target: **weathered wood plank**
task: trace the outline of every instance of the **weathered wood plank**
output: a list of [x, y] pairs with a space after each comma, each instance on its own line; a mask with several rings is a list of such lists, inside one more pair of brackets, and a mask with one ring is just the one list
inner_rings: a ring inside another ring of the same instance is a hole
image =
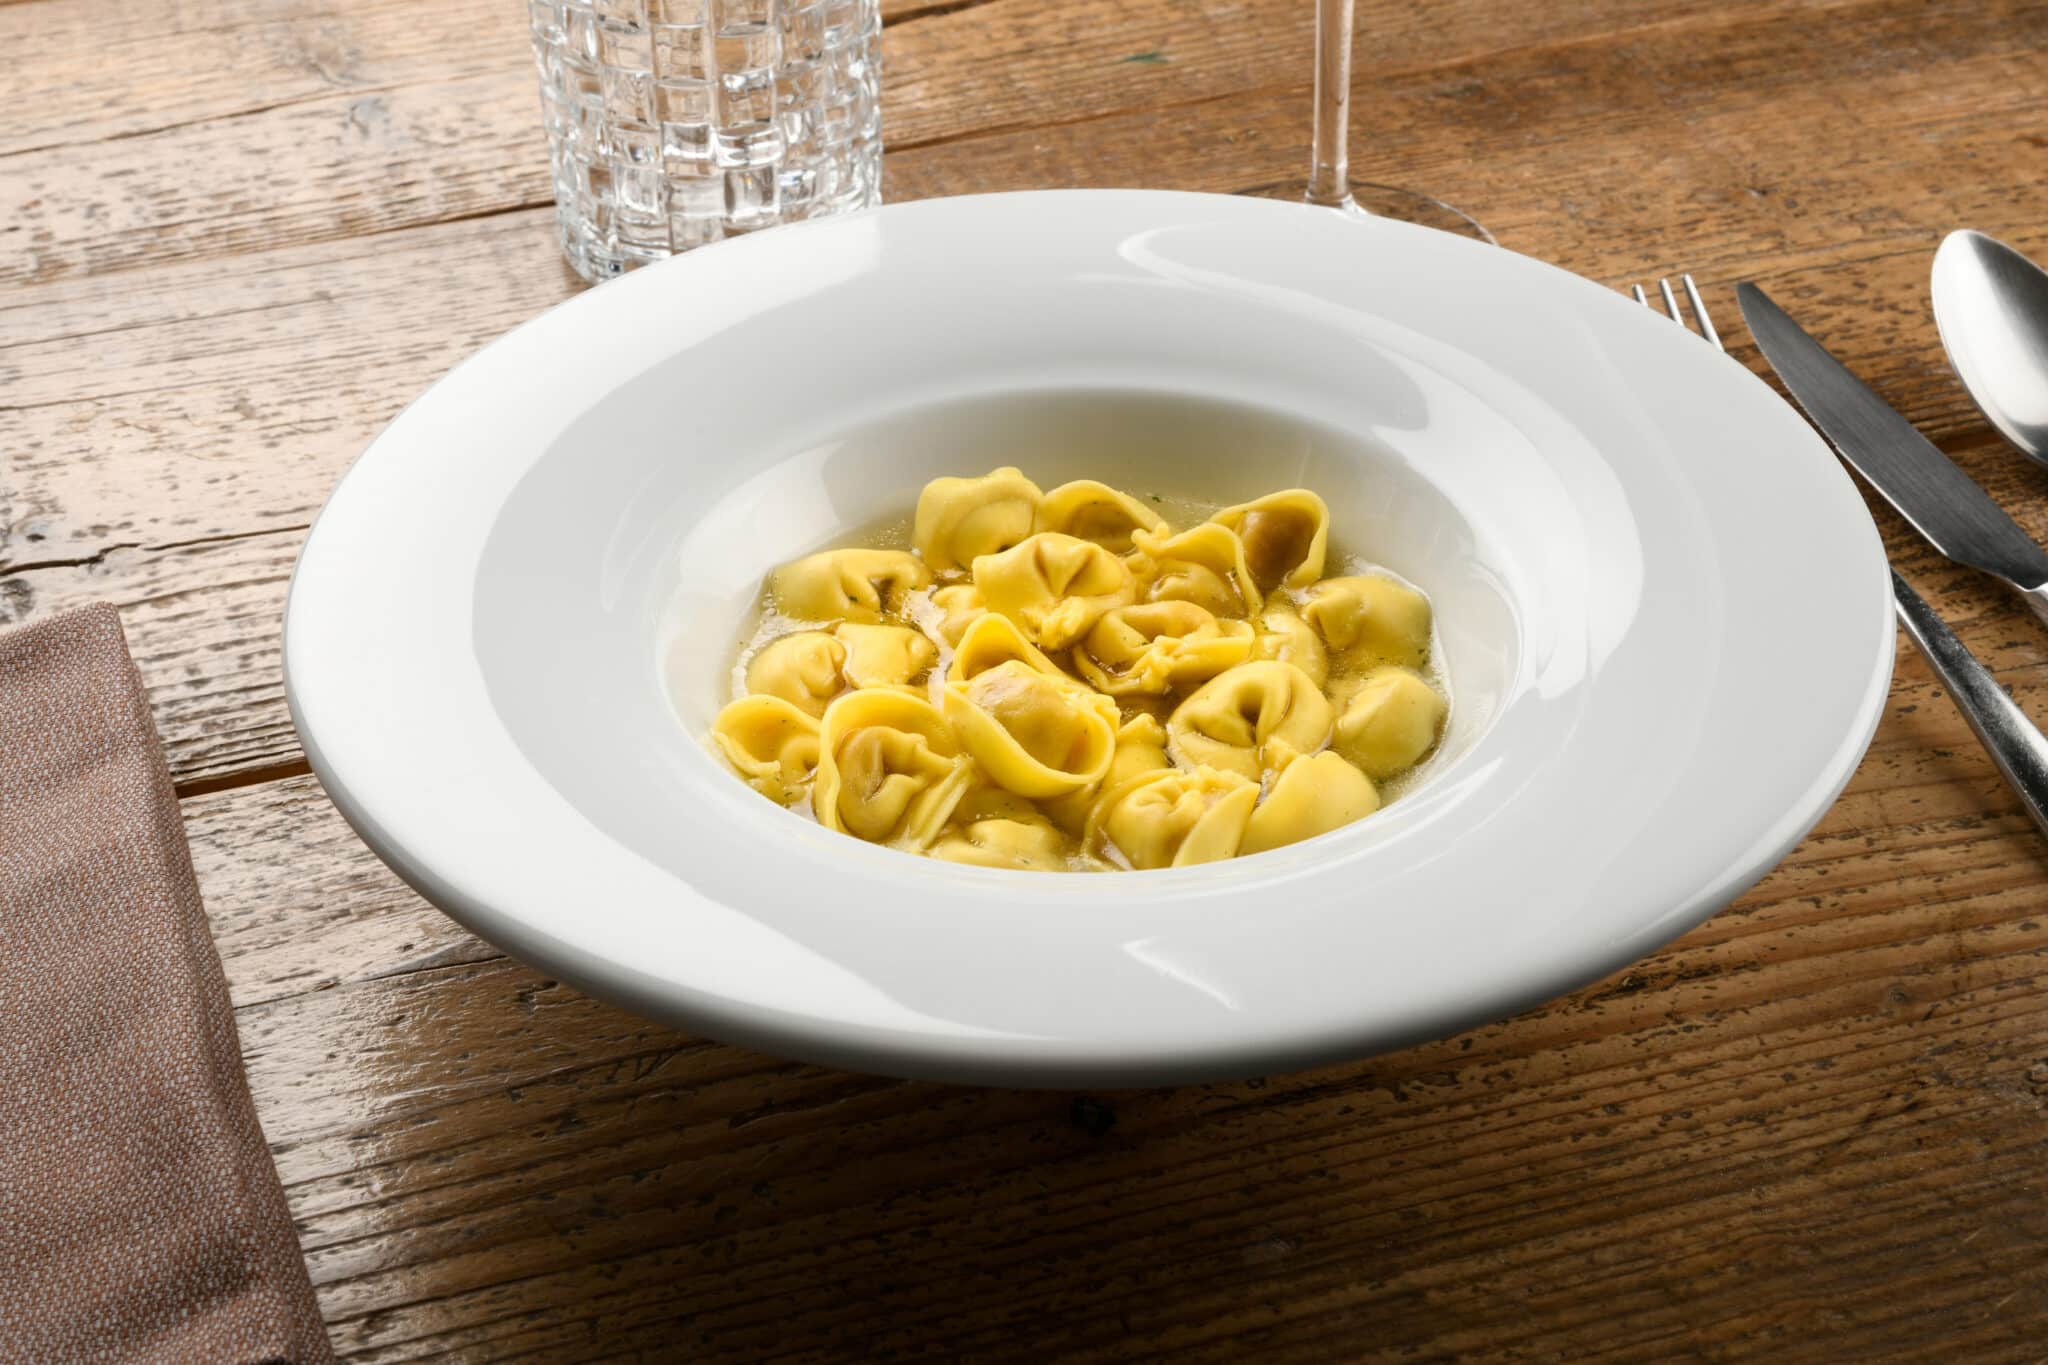
[[[1740, 904], [1618, 976], [1511, 1021], [1389, 1057], [1273, 1081], [1094, 1097], [1117, 1115], [1106, 1134], [1076, 1124], [1072, 1096], [909, 1085], [788, 1064], [651, 1027], [505, 960], [420, 901], [358, 844], [308, 776], [191, 796], [191, 843], [240, 1018], [251, 1081], [338, 1344], [352, 1360], [962, 1358], [2036, 1359], [2048, 1305], [2038, 1173], [2048, 1149], [2048, 923], [2040, 898], [2048, 853], [1916, 656], [1906, 650], [1873, 751], [1812, 837]], [[458, 357], [576, 288], [555, 257], [517, 0], [317, 5], [308, 0], [0, 4], [19, 96], [0, 115], [0, 431], [0, 622], [103, 596], [119, 602], [177, 775], [196, 789], [282, 771], [300, 757], [282, 709], [275, 640], [288, 566], [325, 489], [386, 419]], [[2047, 255], [2039, 191], [2048, 4], [1758, 0], [1707, 10], [1670, 0], [1513, 7], [1364, 0], [1355, 106], [1359, 173], [1426, 188], [1480, 215], [1504, 242], [1612, 284], [1690, 268], [1731, 325], [1733, 280], [1758, 277], [2046, 540], [2048, 479], [1992, 440], [1947, 372], [1926, 311], [1925, 267], [1941, 232], [1968, 222]], [[1071, 183], [1237, 190], [1297, 172], [1305, 117], [1308, 5], [894, 0], [888, 45], [891, 198]], [[1941, 563], [1886, 510], [1878, 518], [1894, 557], [2036, 714], [2048, 715], [2048, 639], [1982, 577]]]
[[[1034, 1350], [1086, 1354], [1122, 1343], [1220, 1357], [1274, 1340], [1310, 1349], [1326, 1332], [1369, 1319], [1380, 1342], [1436, 1351], [1483, 1350], [1519, 1324], [1552, 1353], [1698, 1333], [1727, 1342], [1826, 1327], [1836, 1349], [1911, 1328], [1942, 1342], [1972, 1312], [1994, 1359], [2023, 1337], [1981, 1319], [1999, 1297], [2041, 1311], [2040, 1216], [2010, 1198], [2047, 1143], [2036, 1119], [2048, 1085], [2039, 979], [2048, 962], [2037, 862], [1925, 861], [1942, 844], [1900, 839], [1909, 867], [1863, 848], [1862, 832], [1815, 840], [1738, 907], [1622, 976], [1505, 1024], [1387, 1058], [1279, 1081], [1106, 1096], [1119, 1121], [1099, 1139], [1072, 1126], [1069, 1096], [909, 1085], [783, 1064], [656, 1030], [501, 961], [418, 965], [428, 912], [351, 841], [307, 778], [193, 800], [194, 853], [237, 991], [251, 1077], [339, 1343], [371, 1360], [455, 1349], [480, 1360], [556, 1348], [599, 1323], [605, 1352], [682, 1332], [715, 1358], [755, 1358], [771, 1350], [1004, 1354], [1007, 1336], [1031, 1322]], [[353, 954], [333, 988], [264, 998], [331, 945]], [[1826, 855], [1877, 861], [1870, 884], [1805, 877]], [[277, 866], [298, 866], [299, 938], [282, 934]], [[1885, 1317], [1906, 1276], [1913, 1282], [1911, 1322]], [[1790, 1308], [1762, 1292], [1791, 1276], [1807, 1302]], [[793, 1329], [789, 1295], [812, 1304]]]
[[[518, 0], [349, 0], [349, 4], [315, 5], [296, 0], [192, 0], [168, 7], [155, 0], [6, 0], [0, 7], [0, 46], [10, 54], [11, 100], [0, 106], [0, 157], [37, 147], [78, 147], [160, 133], [208, 121], [242, 117], [342, 93], [369, 93], [466, 76], [523, 71], [529, 50], [525, 14]], [[962, 7], [948, 0], [882, 0], [885, 22], [895, 25], [945, 16]]]
[[[8, 323], [5, 363], [15, 406], [57, 409], [29, 421], [17, 446], [36, 447], [83, 420], [71, 403], [102, 403], [157, 387], [194, 392], [195, 416], [203, 421], [233, 413], [252, 396], [194, 384], [212, 373], [231, 374], [252, 354], [266, 354], [284, 328], [310, 338], [290, 356], [294, 363], [360, 364], [355, 348], [324, 357], [312, 344], [340, 332], [373, 352], [414, 331], [409, 314], [475, 311], [476, 272], [461, 269], [466, 252], [495, 253], [544, 232], [545, 214], [535, 213], [510, 233], [493, 224], [430, 239], [444, 252], [402, 259], [383, 277], [361, 270], [364, 246], [269, 257], [267, 273], [308, 274], [321, 282], [253, 280], [245, 291], [233, 288], [245, 265], [151, 276], [129, 287], [23, 293], [11, 310], [0, 297], [0, 319]], [[1451, 129], [1451, 164], [1435, 180], [1420, 172], [1409, 178], [1473, 203], [1471, 180], [1487, 182], [1477, 204], [1508, 238], [1601, 278], [1668, 268], [1671, 243], [1616, 242], [1575, 230], [1586, 206], [1573, 200], [1571, 180], [1598, 184], [1615, 163], [1597, 128], [1562, 155], [1549, 183], [1533, 182], [1530, 170], [1504, 159], [1488, 167], [1478, 161], [1485, 139], [1514, 132], [1524, 120], [1502, 116]], [[1789, 245], [1785, 211], [1769, 200], [1797, 184], [1804, 165], [1790, 152], [1782, 164], [1755, 167], [1746, 203], [1660, 202], [1670, 217], [1719, 220], [1715, 235], [1753, 254], [1750, 272], [1771, 279], [1814, 269], [1825, 250], [1896, 250], [1907, 260], [1937, 237], [1941, 224], [1965, 216], [1997, 224], [1990, 205], [1951, 193], [1930, 193], [1916, 222], [1874, 234], [1865, 219], [1824, 204], [1808, 215], [1801, 200], [1798, 244]], [[1140, 120], [1085, 124], [903, 154], [891, 159], [892, 182], [900, 180], [906, 196], [1072, 180], [1077, 169], [1096, 183], [1114, 183], [1128, 172], [1122, 157]], [[1154, 160], [1162, 182], [1225, 190], [1290, 168], [1293, 152], [1273, 149], [1271, 134], [1291, 131], [1300, 121], [1290, 97], [1267, 94], [1228, 110], [1199, 105], [1175, 116], [1182, 122], [1161, 130], [1166, 145]], [[1534, 87], [1547, 83], [1570, 89], [1613, 85], [1639, 55], [1625, 44], [1610, 50], [1579, 46], [1532, 57], [1524, 70], [1499, 72], [1497, 79]], [[546, 252], [520, 251], [498, 278], [519, 280], [518, 296], [489, 313], [497, 330], [568, 290], [567, 278], [532, 261]], [[1905, 158], [1866, 171], [1867, 178], [1831, 187], [1841, 200], [1864, 198], [1906, 175], [1933, 179], [1955, 163], [1956, 147], [1909, 148]], [[1698, 143], [1703, 112], [1681, 107], [1656, 111], [1654, 127], [1635, 126], [1652, 116], [1639, 113], [1606, 134], [1616, 143], [1655, 140], [1677, 155]], [[390, 329], [367, 337], [353, 320], [304, 307], [329, 292], [349, 263]], [[2003, 107], [1978, 111], [1979, 126], [1946, 130], [1988, 154], [2012, 142], [1994, 123], [2039, 93], [2023, 79]], [[1667, 161], [1677, 173], [1663, 192], [1677, 195], [1690, 180], [1699, 196], [1724, 194], [1726, 165], [1694, 158]], [[1716, 115], [1737, 124], [1754, 119], [1781, 91], [1758, 82], [1722, 93]], [[1983, 58], [1947, 75], [1957, 82], [1999, 87], [2020, 70], [2007, 56]], [[96, 331], [109, 363], [86, 375], [62, 363], [65, 345]], [[1390, 92], [1388, 106], [1415, 120], [1441, 99], [1431, 87]], [[1816, 124], [1833, 120], [1842, 89], [1818, 87], [1803, 110], [1777, 110], [1781, 118], [1800, 111]], [[1931, 341], [1917, 293], [1865, 296], [1891, 300], [1891, 311]], [[1882, 331], [1867, 334], [1894, 363], [1927, 367], [1926, 343], [1898, 349]], [[1686, 261], [1712, 280], [1719, 244], [1686, 242]], [[198, 427], [215, 452], [249, 434], [232, 425], [226, 433]], [[1959, 397], [1930, 416], [1941, 427], [1965, 417]], [[412, 291], [411, 309], [391, 307], [399, 282]], [[404, 375], [412, 390], [435, 370], [418, 366]], [[1919, 102], [1932, 112], [1953, 103], [1923, 92]], [[1654, 72], [1650, 85], [1665, 84], [1682, 64], [1666, 59], [1673, 71]], [[1766, 47], [1787, 36], [1774, 29], [1757, 40]], [[242, 317], [249, 317], [247, 343], [237, 346]], [[195, 338], [202, 334], [212, 345], [194, 355]], [[1511, 194], [1527, 208], [1496, 203]], [[1868, 73], [1857, 72], [1852, 84], [1868, 85]], [[237, 525], [214, 528], [225, 533], [253, 529]], [[1971, 187], [1973, 198], [1995, 192]]]
[[312, 992], [491, 959], [500, 956], [413, 894], [362, 846], [312, 777], [298, 777], [237, 791], [192, 798], [185, 803], [186, 832], [204, 883], [216, 946], [223, 960], [233, 1004], [245, 1010]]
[[[0, 313], [0, 328], [35, 320], [50, 326], [50, 340], [17, 340], [0, 349], [0, 374], [14, 407], [0, 421], [0, 566], [94, 556], [111, 544], [142, 546], [305, 526], [346, 464], [417, 391], [476, 347], [573, 292], [573, 278], [558, 257], [544, 211], [297, 250], [263, 259], [192, 262], [151, 273], [155, 287], [129, 289], [130, 274], [54, 287], [55, 300]], [[82, 373], [75, 358], [81, 342], [92, 347], [95, 362]]]
[[[424, 34], [408, 31], [409, 12], [381, 12], [381, 23], [309, 25], [269, 39], [284, 48], [265, 57], [260, 38], [232, 50], [286, 69], [255, 80], [282, 87], [274, 100], [232, 117], [207, 117], [97, 143], [89, 175], [71, 145], [28, 146], [2, 160], [14, 191], [0, 238], [19, 248], [0, 259], [0, 282], [24, 282], [175, 258], [296, 244], [547, 204], [547, 168], [520, 7], [506, 4], [429, 16]], [[1224, 7], [1157, 8], [1084, 0], [1063, 8], [1057, 36], [1031, 5], [989, 4], [926, 16], [889, 37], [889, 138], [905, 149], [1005, 129], [1060, 123], [1241, 98], [1249, 90], [1292, 90], [1289, 125], [1303, 128], [1309, 22], [1307, 6], [1275, 8], [1276, 28]], [[1568, 76], [1574, 64], [1629, 49], [1687, 50], [1673, 35], [1682, 0], [1511, 9], [1465, 0], [1457, 11], [1368, 8], [1369, 53], [1359, 75], [1379, 125], [1362, 170], [1397, 159], [1407, 179], [1434, 173], [1458, 124], [1485, 127], [1505, 115], [1549, 144], [1591, 130], [1593, 113]], [[1884, 4], [1761, 4], [1709, 23], [1833, 55], [1833, 33], [1853, 23], [1886, 58], [1927, 63], [2002, 50], [2023, 56], [2040, 20], [2019, 6]], [[1786, 85], [1798, 54], [1700, 73], [1722, 89]], [[1508, 54], [1515, 63], [1562, 61], [1565, 71], [1521, 80], [1508, 103], [1486, 77]], [[394, 66], [384, 82], [354, 75], [355, 58]], [[1155, 146], [1126, 152], [1123, 172], [1140, 169]], [[1748, 57], [1737, 36], [1715, 40], [1737, 62]], [[355, 53], [385, 44], [415, 55]], [[1836, 10], [1840, 25], [1817, 23], [1817, 13]], [[1070, 170], [1042, 178], [1045, 185], [1068, 182]]]
[[530, 206], [548, 201], [547, 160], [532, 83], [492, 72], [379, 92], [281, 104], [258, 118], [218, 120], [98, 145], [94, 173], [80, 174], [77, 149], [63, 146], [17, 153], [3, 163], [19, 192], [1, 236], [0, 284], [33, 282], [77, 272], [98, 272], [159, 260], [256, 250], [281, 241], [324, 241]]
[[439, 0], [430, 6], [399, 0], [352, 0], [346, 5], [309, 5], [290, 0], [213, 0], [167, 5], [146, 0], [95, 0], [91, 3], [48, 3], [0, 8], [0, 43], [9, 54], [9, 100], [0, 106], [0, 159], [33, 148], [91, 148], [79, 170], [88, 173], [105, 153], [103, 144], [255, 114], [343, 92], [364, 92], [514, 69], [527, 53], [523, 6], [494, 0]]
[[[12, 619], [100, 590], [124, 599], [148, 596], [166, 544], [303, 527], [333, 479], [390, 414], [468, 349], [566, 294], [573, 285], [553, 256], [545, 210], [263, 254], [259, 269], [240, 257], [193, 261], [21, 290], [0, 325], [24, 338], [0, 351], [18, 406], [0, 418], [0, 563], [52, 565], [0, 578]], [[1889, 77], [1876, 59], [1831, 81], [1814, 75], [1795, 106], [1778, 80], [1716, 84], [1714, 97], [1579, 130], [1540, 178], [1511, 158], [1443, 164], [1446, 191], [1462, 197], [1455, 176], [1486, 178], [1474, 202], [1506, 237], [1611, 281], [1693, 264], [1730, 322], [1726, 281], [1736, 273], [1763, 277], [1907, 413], [1944, 443], [2037, 533], [2048, 534], [2048, 477], [1988, 439], [1946, 370], [1923, 303], [1925, 260], [1942, 228], [1957, 221], [1993, 222], [1994, 188], [1954, 169], [2009, 146], [2012, 133], [1976, 106], [1954, 114], [1950, 82], [1992, 86], [2011, 73], [2011, 43], [2034, 11], [2019, 11], [2020, 28], [1984, 38], [1993, 55], [1950, 60], [1959, 38], [1929, 51], [1902, 41]], [[1902, 87], [1888, 107], [1942, 136], [1905, 141], [1888, 162], [1835, 171], [1829, 185], [1807, 189], [1794, 149], [1742, 168], [1756, 195], [1682, 192], [1682, 186], [1729, 186], [1722, 136], [1701, 143], [1702, 126], [1758, 119], [1766, 101], [1815, 128], [1831, 125], [1848, 91], [1933, 69], [1943, 81]], [[1107, 181], [1149, 117], [1099, 120], [893, 154], [890, 173], [915, 193], [1032, 182], [1037, 161], [1099, 171]], [[1268, 93], [1235, 105], [1192, 105], [1158, 128], [1161, 180], [1223, 188], [1273, 172], [1272, 148], [1228, 133], [1231, 120], [1279, 131], [1299, 121], [1290, 100]], [[1467, 74], [1515, 89], [1608, 89], [1640, 68], [1650, 90], [1673, 87], [1684, 64], [1642, 38], [1545, 50], [1514, 71], [1511, 56]], [[224, 678], [221, 704], [263, 732], [242, 748], [188, 742], [185, 729], [218, 730], [199, 696], [169, 731], [181, 778], [196, 780], [293, 759], [276, 711], [241, 711], [246, 677]], [[1659, 259], [1577, 208], [1584, 187], [1611, 187], [1629, 221], [1712, 221], [1706, 255]], [[1650, 203], [1606, 173], [1629, 143], [1665, 148], [1676, 178]], [[1768, 25], [1731, 37], [1730, 67], [1744, 72], [1799, 35]], [[2022, 618], [1952, 575], [1965, 613], [1999, 612], [2010, 640], [2031, 638]], [[1909, 184], [1915, 227], [1847, 210]], [[1932, 565], [1887, 514], [1883, 524], [1913, 573]], [[1387, 98], [1413, 124], [1433, 98], [1425, 90]], [[1513, 132], [1519, 120], [1498, 114], [1457, 136]], [[69, 359], [89, 337], [97, 363], [84, 372]], [[235, 657], [255, 657], [273, 642], [231, 641]], [[1717, 276], [1730, 251], [1749, 253], [1750, 266]], [[2048, 247], [2037, 227], [2010, 234], [2024, 247]], [[1515, 203], [1566, 209], [1541, 221]], [[1818, 63], [1818, 46], [1791, 55]]]

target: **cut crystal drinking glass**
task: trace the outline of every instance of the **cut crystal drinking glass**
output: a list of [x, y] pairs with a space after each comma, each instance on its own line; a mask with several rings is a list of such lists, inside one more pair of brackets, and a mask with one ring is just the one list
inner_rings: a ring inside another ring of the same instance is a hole
[[880, 192], [879, 0], [528, 0], [563, 252], [580, 275], [596, 282], [666, 255], [762, 227], [872, 206]]

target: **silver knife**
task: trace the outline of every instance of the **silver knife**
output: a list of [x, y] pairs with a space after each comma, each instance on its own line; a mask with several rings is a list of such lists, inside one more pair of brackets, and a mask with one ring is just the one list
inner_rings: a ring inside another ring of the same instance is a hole
[[[1994, 573], [2013, 587], [2044, 621], [2048, 621], [2048, 556], [1959, 468], [1849, 372], [1752, 283], [1738, 285], [1738, 299], [1753, 336], [1789, 390], [1838, 451], [1947, 557]], [[1895, 570], [1890, 573], [1897, 615], [2038, 829], [2048, 836], [2048, 740], [1993, 676]]]
[[1939, 551], [1953, 561], [1985, 571], [2005, 581], [2043, 622], [2048, 624], [2048, 555], [1966, 473], [1793, 321], [1756, 285], [1744, 282], [1737, 287], [1738, 300], [1746, 322], [1764, 354], [1806, 414], [1829, 439], [1842, 457]]

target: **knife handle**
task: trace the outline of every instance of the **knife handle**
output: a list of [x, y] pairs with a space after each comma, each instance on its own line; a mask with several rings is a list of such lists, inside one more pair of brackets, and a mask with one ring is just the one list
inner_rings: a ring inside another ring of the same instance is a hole
[[1893, 570], [1891, 576], [1899, 620], [1941, 680], [1960, 711], [2038, 828], [2048, 835], [2048, 739], [1916, 591]]

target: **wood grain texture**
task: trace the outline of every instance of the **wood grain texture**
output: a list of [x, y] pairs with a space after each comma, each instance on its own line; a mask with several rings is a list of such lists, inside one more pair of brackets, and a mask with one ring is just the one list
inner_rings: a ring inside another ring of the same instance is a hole
[[1916, 702], [1894, 703], [1873, 762], [1811, 840], [1743, 903], [1623, 975], [1508, 1023], [1369, 1063], [1228, 1086], [1077, 1097], [914, 1085], [777, 1062], [656, 1029], [501, 960], [441, 920], [354, 844], [308, 778], [191, 800], [195, 857], [233, 985], [252, 1077], [338, 1346], [362, 1359], [578, 1357], [681, 1349], [721, 1359], [841, 1359], [875, 1354], [1239, 1358], [1254, 1346], [1310, 1359], [1412, 1351], [1638, 1358], [1752, 1348], [1817, 1358], [1938, 1358], [1969, 1340], [1977, 1358], [2025, 1360], [2048, 1300], [2037, 1170], [2048, 1143], [2048, 933], [2037, 890], [2048, 861], [2024, 820], [1983, 815], [1969, 799], [1911, 811], [1873, 852], [1874, 805], [1957, 786], [1914, 773]]
[[[3, 241], [26, 247], [0, 260], [0, 281], [33, 280], [292, 242], [318, 241], [547, 203], [549, 191], [522, 6], [485, 0], [426, 6], [394, 0], [290, 18], [291, 3], [205, 3], [161, 40], [170, 48], [138, 63], [124, 44], [160, 42], [146, 0], [117, 0], [109, 13], [64, 23], [30, 10], [0, 16], [0, 39], [16, 27], [33, 57], [114, 35], [105, 65], [82, 86], [62, 61], [25, 62], [33, 97], [15, 117], [62, 129], [67, 110], [80, 120], [54, 142], [42, 131], [0, 132], [0, 163], [22, 191]], [[1023, 0], [996, 0], [957, 8], [930, 7], [885, 34], [885, 57], [893, 76], [885, 107], [891, 145], [906, 150], [1004, 129], [1027, 129], [1302, 87], [1309, 6], [1276, 4], [1266, 11], [1185, 3], [1128, 6], [1116, 0], [1073, 0], [1053, 13]], [[1622, 34], [1660, 35], [1689, 10], [1680, 0], [1502, 8], [1481, 0], [1443, 7], [1386, 6], [1361, 64], [1360, 81], [1421, 80], [1455, 91], [1438, 73], [1497, 54], [1502, 43], [1527, 56]], [[1840, 0], [1749, 6], [1809, 27]], [[180, 65], [224, 67], [218, 87], [195, 106]], [[80, 174], [76, 139], [100, 128], [88, 174]], [[124, 86], [124, 73], [137, 63], [160, 75]], [[1383, 134], [1409, 122], [1396, 116], [1380, 124]]]
[[[118, 602], [157, 711], [241, 1026], [249, 1074], [338, 1347], [350, 1359], [1714, 1359], [2039, 1361], [2048, 1312], [2042, 1173], [2048, 1153], [2048, 853], [1916, 655], [1903, 651], [1879, 736], [1841, 801], [1779, 869], [1735, 907], [1621, 975], [1495, 1027], [1356, 1065], [1235, 1085], [1084, 1096], [911, 1085], [777, 1061], [653, 1027], [511, 963], [417, 899], [353, 837], [303, 769], [278, 679], [277, 621], [295, 552], [332, 480], [399, 407], [466, 353], [579, 288], [558, 260], [518, 0], [34, 0], [0, 5], [9, 94], [0, 111], [0, 624], [101, 597]], [[1360, 0], [1354, 154], [1360, 176], [1421, 186], [1480, 216], [1505, 244], [1614, 285], [1690, 268], [1750, 366], [1729, 287], [1757, 278], [2046, 540], [2048, 477], [2000, 445], [1948, 374], [1926, 307], [1926, 264], [1942, 232], [1967, 222], [2048, 257], [2046, 4], [1952, 0], [1591, 0], [1574, 6]], [[891, 0], [886, 40], [889, 198], [1067, 184], [1241, 190], [1299, 173], [1307, 102], [1309, 7], [1303, 0]], [[1880, 508], [1893, 558], [2033, 713], [2048, 716], [2048, 636], [1980, 576], [1944, 564]]]
[[[1690, 267], [1730, 323], [1732, 280], [1759, 277], [1936, 440], [1968, 442], [1964, 463], [2034, 531], [2048, 536], [2041, 473], [2001, 452], [1948, 374], [1925, 303], [1925, 260], [1948, 225], [1975, 222], [2035, 252], [2048, 238], [1981, 167], [2048, 163], [2018, 132], [2048, 83], [2031, 52], [2048, 34], [2048, 7], [1949, 6], [1935, 25], [1922, 4], [1838, 5], [1823, 25], [1809, 7], [1758, 6], [1753, 14], [1685, 26], [1651, 6], [1609, 41], [1554, 36], [1475, 60], [1419, 60], [1372, 85], [1373, 129], [1408, 129], [1402, 139], [1362, 137], [1361, 161], [1390, 141], [1419, 164], [1412, 177], [1479, 213], [1507, 243], [1612, 283]], [[347, 462], [410, 397], [468, 351], [575, 289], [552, 247], [548, 210], [533, 209], [241, 255], [202, 256], [0, 293], [0, 618], [17, 619], [97, 590], [125, 603], [164, 570], [139, 566], [195, 540], [298, 533]], [[898, 198], [1054, 183], [1158, 183], [1227, 191], [1285, 176], [1298, 152], [1302, 92], [1255, 87], [1238, 96], [960, 138], [890, 155], [889, 187]], [[274, 635], [259, 616], [230, 614], [263, 638], [178, 637], [186, 647], [150, 676], [179, 778], [199, 782], [293, 758], [276, 679], [197, 666], [191, 652], [274, 660]], [[1757, 126], [1796, 126], [1889, 150], [1885, 159], [1832, 163], [1816, 185], [1810, 142], [1750, 137]], [[1005, 0], [911, 24], [916, 31], [1000, 20]], [[1881, 520], [1909, 573], [1933, 562], [1888, 514]], [[1011, 56], [1020, 41], [976, 33], [945, 64], [956, 69], [989, 44]], [[1844, 23], [1866, 36], [1855, 62], [1830, 61]], [[1142, 18], [1124, 6], [1113, 12], [1135, 42]], [[258, 731], [258, 742], [221, 744], [219, 733]], [[110, 546], [134, 572], [104, 572]], [[1983, 93], [1959, 109], [1955, 88]]]

